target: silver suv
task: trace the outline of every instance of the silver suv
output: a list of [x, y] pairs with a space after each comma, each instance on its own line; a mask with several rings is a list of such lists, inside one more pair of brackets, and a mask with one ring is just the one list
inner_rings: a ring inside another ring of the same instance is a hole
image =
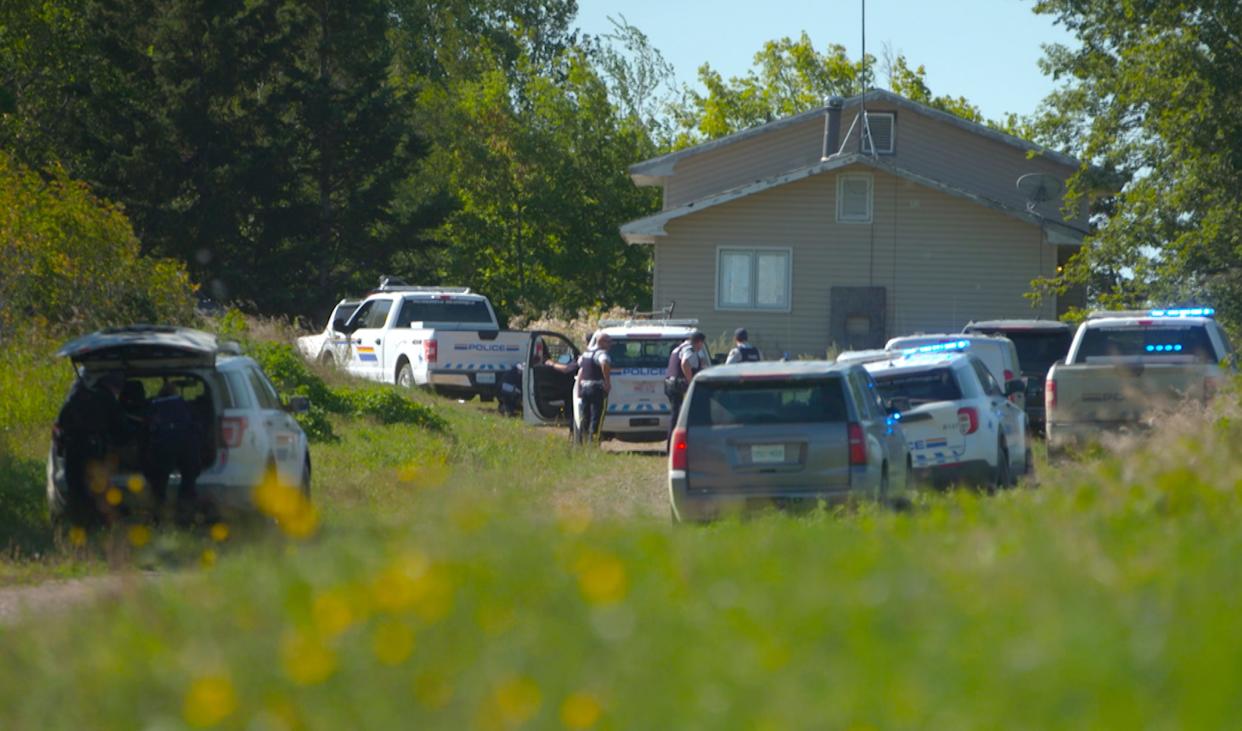
[[821, 362], [759, 362], [716, 367], [698, 374], [690, 386], [670, 444], [669, 489], [675, 520], [707, 520], [723, 514], [768, 506], [787, 507], [857, 499], [891, 500], [906, 490], [911, 461], [902, 429], [880, 398], [873, 378], [859, 365]]
[[[292, 397], [286, 407], [256, 361], [243, 356], [235, 343], [218, 343], [214, 335], [186, 328], [141, 325], [100, 331], [69, 342], [56, 355], [70, 359], [78, 376], [74, 388], [96, 387], [101, 378], [124, 379], [119, 402], [134, 438], [115, 450], [115, 464], [108, 469], [109, 484], [97, 485], [85, 498], [100, 512], [124, 512], [127, 506], [151, 500], [142, 494], [144, 455], [143, 424], [149, 405], [161, 388], [173, 389], [188, 403], [199, 436], [197, 494], [204, 508], [253, 509], [253, 490], [266, 479], [279, 479], [282, 484], [299, 486], [304, 496], [310, 496], [311, 464], [307, 438], [292, 414], [310, 406], [304, 397]], [[74, 445], [56, 424], [47, 467], [47, 499], [52, 519], [59, 520], [74, 504], [65, 471]], [[174, 471], [167, 487], [170, 493], [180, 489], [180, 474]]]

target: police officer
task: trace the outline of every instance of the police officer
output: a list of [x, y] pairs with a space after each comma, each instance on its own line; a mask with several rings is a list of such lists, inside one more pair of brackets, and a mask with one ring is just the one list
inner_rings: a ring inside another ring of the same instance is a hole
[[747, 330], [744, 328], [738, 328], [735, 332], [735, 346], [728, 355], [726, 360], [726, 364], [762, 361], [762, 356], [759, 350], [754, 346], [749, 343]]
[[611, 389], [611, 361], [608, 351], [612, 341], [609, 335], [600, 333], [592, 339], [587, 351], [579, 357], [579, 365], [576, 384], [582, 412], [579, 428], [576, 435], [579, 445], [598, 439], [603, 418], [607, 396]]
[[81, 379], [77, 382], [57, 417], [56, 424], [61, 434], [67, 493], [67, 516], [72, 524], [83, 526], [95, 523], [103, 516], [101, 499], [108, 488], [117, 463], [117, 449], [128, 440], [124, 414], [119, 398], [125, 382], [122, 374], [108, 371], [88, 387]]
[[166, 489], [172, 470], [177, 469], [182, 476], [176, 502], [177, 522], [185, 524], [192, 518], [197, 498], [196, 481], [201, 471], [201, 456], [202, 440], [198, 424], [189, 405], [183, 398], [174, 382], [166, 381], [155, 399], [150, 402], [148, 409], [148, 445], [144, 467], [144, 476], [151, 488], [158, 510], [164, 506]]
[[665, 380], [665, 394], [670, 399], [671, 415], [668, 437], [670, 442], [686, 392], [693, 377], [710, 363], [705, 347], [705, 337], [702, 332], [694, 331], [687, 339], [672, 350], [669, 357]]

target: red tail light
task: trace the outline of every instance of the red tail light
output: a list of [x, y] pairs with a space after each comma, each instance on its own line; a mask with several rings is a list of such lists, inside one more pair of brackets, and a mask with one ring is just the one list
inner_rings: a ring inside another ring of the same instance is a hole
[[1015, 379], [1015, 375], [1011, 370], [1005, 369], [1003, 373], [1004, 380], [1006, 384]]
[[851, 466], [867, 464], [867, 452], [865, 435], [861, 424], [857, 423], [849, 423], [847, 427], [847, 431], [849, 450], [849, 463]]
[[669, 454], [670, 462], [670, 470], [679, 471], [686, 471], [688, 463], [687, 434], [686, 429], [678, 428], [674, 430], [670, 444], [670, 450]]
[[424, 340], [424, 358], [427, 363], [436, 363], [438, 359], [438, 342], [433, 339]]
[[1056, 382], [1050, 378], [1045, 381], [1045, 404], [1046, 410], [1054, 409], [1057, 405], [1057, 393]]
[[977, 410], [972, 407], [964, 407], [959, 409], [957, 413], [960, 432], [964, 435], [972, 434], [977, 431], [979, 423], [978, 414]]
[[244, 417], [220, 417], [220, 441], [222, 446], [226, 448], [235, 448], [240, 447], [247, 427], [247, 419]]

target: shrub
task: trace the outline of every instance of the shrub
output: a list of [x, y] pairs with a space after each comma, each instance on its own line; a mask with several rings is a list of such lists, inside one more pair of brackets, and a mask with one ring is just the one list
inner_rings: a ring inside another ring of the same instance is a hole
[[447, 422], [429, 406], [414, 402], [390, 387], [370, 386], [345, 390], [338, 392], [350, 402], [356, 415], [372, 417], [385, 424], [408, 424], [422, 427], [434, 431], [444, 431], [447, 427]]
[[59, 166], [48, 169], [43, 175], [17, 164], [6, 154], [0, 151], [0, 263], [0, 333], [51, 326], [60, 331], [73, 332], [135, 322], [188, 323], [194, 319], [194, 289], [182, 264], [168, 260], [143, 257], [129, 221], [118, 207], [94, 196], [83, 182], [72, 180]]

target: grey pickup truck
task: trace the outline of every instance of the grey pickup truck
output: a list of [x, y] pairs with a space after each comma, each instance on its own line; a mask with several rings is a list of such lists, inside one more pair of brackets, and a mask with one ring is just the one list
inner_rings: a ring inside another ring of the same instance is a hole
[[1222, 327], [1214, 320], [1212, 308], [1183, 308], [1125, 312], [1094, 313], [1078, 329], [1065, 361], [1054, 364], [1047, 376], [1045, 395], [1048, 448], [1054, 452], [1076, 444], [1095, 440], [1105, 434], [1148, 427], [1163, 414], [1185, 402], [1202, 403], [1210, 399], [1234, 369], [1233, 350]]

